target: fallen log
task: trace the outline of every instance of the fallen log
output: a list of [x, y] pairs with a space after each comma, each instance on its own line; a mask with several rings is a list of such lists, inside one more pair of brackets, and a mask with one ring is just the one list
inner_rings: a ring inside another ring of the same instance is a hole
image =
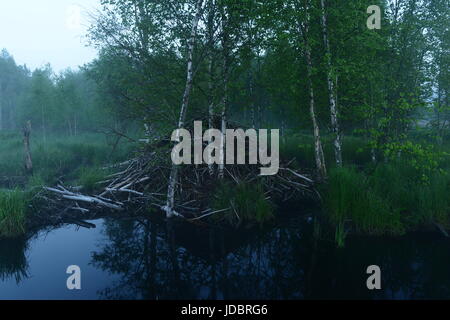
[[77, 201], [90, 203], [116, 210], [123, 210], [123, 207], [121, 205], [114, 203], [115, 202], [111, 200], [108, 202], [104, 201], [97, 198], [80, 194], [76, 194], [67, 190], [61, 190], [53, 188], [47, 187], [43, 188], [48, 191], [56, 193], [62, 196], [63, 199]]

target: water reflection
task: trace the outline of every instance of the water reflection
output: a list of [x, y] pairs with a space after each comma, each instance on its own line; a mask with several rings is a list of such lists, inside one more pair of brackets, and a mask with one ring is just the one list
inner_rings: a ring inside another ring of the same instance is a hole
[[27, 258], [25, 253], [28, 247], [28, 243], [27, 239], [23, 237], [21, 237], [14, 239], [6, 239], [0, 241], [0, 281], [5, 281], [11, 278], [15, 279], [17, 284], [28, 277], [28, 263]]
[[[105, 231], [111, 241], [93, 255], [93, 264], [97, 267], [121, 276], [121, 280], [99, 293], [105, 299], [320, 299], [405, 299], [450, 298], [450, 248], [448, 240], [436, 235], [415, 235], [396, 239], [354, 238], [349, 240], [346, 248], [342, 250], [335, 248], [331, 242], [313, 240], [311, 227], [292, 224], [250, 236], [233, 234], [229, 231], [152, 223], [148, 221], [119, 221], [107, 220]], [[380, 265], [382, 272], [383, 291], [369, 291], [366, 286], [366, 268], [373, 264]]]
[[[38, 299], [42, 298], [73, 299], [296, 299], [450, 299], [450, 241], [439, 234], [416, 234], [398, 238], [377, 238], [355, 237], [348, 239], [345, 249], [336, 249], [332, 242], [324, 240], [328, 235], [322, 234], [322, 240], [315, 240], [313, 226], [301, 219], [289, 221], [267, 230], [249, 230], [238, 233], [232, 230], [207, 228], [203, 226], [157, 221], [129, 219], [108, 219], [96, 221], [97, 229], [78, 229], [72, 226], [54, 230], [48, 234], [40, 233], [30, 239], [0, 240], [0, 298]], [[83, 290], [76, 292], [68, 291], [65, 287], [67, 276], [65, 272], [69, 264], [79, 264], [83, 271]], [[366, 270], [369, 265], [379, 265], [382, 272], [382, 291], [369, 291], [366, 286], [367, 275]]]

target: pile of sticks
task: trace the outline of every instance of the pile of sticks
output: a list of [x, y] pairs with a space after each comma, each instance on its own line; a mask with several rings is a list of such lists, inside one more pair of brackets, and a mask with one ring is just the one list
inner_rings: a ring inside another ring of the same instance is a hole
[[[38, 196], [47, 203], [44, 213], [44, 217], [54, 223], [69, 219], [92, 219], [98, 216], [99, 212], [120, 212], [133, 210], [152, 207], [165, 211], [168, 182], [171, 165], [169, 148], [162, 148], [156, 149], [147, 147], [152, 151], [146, 150], [137, 158], [103, 169], [117, 171], [98, 183], [101, 191], [94, 195], [81, 194], [82, 187], [68, 187], [61, 182], [55, 187], [46, 187]], [[289, 168], [290, 163], [283, 163], [278, 174], [273, 176], [259, 176], [259, 166], [253, 165], [225, 165], [223, 180], [236, 184], [245, 183], [261, 183], [265, 191], [265, 196], [269, 199], [285, 201], [300, 195], [313, 196], [319, 196], [314, 187], [314, 181], [309, 175], [301, 173]], [[215, 210], [209, 207], [211, 195], [219, 183], [216, 172], [206, 165], [193, 166], [188, 165], [180, 167], [177, 189], [175, 210], [179, 216], [191, 221], [202, 219], [228, 209]], [[54, 212], [54, 216], [49, 216], [47, 212]]]

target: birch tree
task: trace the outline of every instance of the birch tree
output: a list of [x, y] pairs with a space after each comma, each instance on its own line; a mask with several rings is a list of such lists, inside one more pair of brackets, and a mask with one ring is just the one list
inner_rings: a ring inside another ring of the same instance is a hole
[[[193, 81], [194, 76], [193, 63], [193, 57], [198, 26], [202, 13], [203, 0], [197, 0], [194, 16], [192, 21], [190, 37], [188, 41], [187, 62], [187, 74], [185, 88], [182, 101], [178, 126], [178, 130], [184, 127]], [[175, 198], [176, 186], [178, 178], [179, 167], [173, 163], [169, 180], [167, 196], [167, 203], [165, 209], [168, 218], [174, 217], [177, 214], [174, 209], [175, 205]]]
[[[310, 22], [311, 18], [310, 16], [311, 4], [310, 0], [305, 0], [303, 8], [304, 12], [304, 21], [297, 21], [303, 42], [303, 50], [306, 63], [307, 73], [307, 80], [309, 95], [310, 114], [313, 127], [315, 159], [317, 172], [320, 179], [327, 177], [327, 172], [323, 149], [321, 139], [320, 130], [317, 118], [315, 102], [314, 87], [312, 79], [313, 79], [313, 64], [311, 55], [310, 30]], [[296, 10], [300, 10], [299, 2], [295, 0], [294, 7]]]
[[220, 144], [220, 157], [222, 160], [219, 166], [219, 178], [223, 179], [224, 175], [225, 159], [225, 134], [227, 127], [227, 119], [228, 97], [229, 66], [230, 59], [229, 54], [229, 30], [227, 12], [226, 7], [222, 5], [221, 8], [221, 13], [222, 35], [221, 39], [223, 60], [223, 69], [222, 73], [223, 81], [223, 96], [222, 100], [221, 121], [221, 128], [222, 136]]
[[[207, 34], [208, 40], [207, 45], [209, 53], [208, 62], [208, 72], [207, 76], [208, 88], [208, 125], [209, 129], [213, 129], [216, 115], [215, 108], [215, 102], [216, 98], [215, 95], [216, 91], [215, 84], [215, 70], [216, 66], [214, 62], [216, 57], [216, 45], [215, 41], [216, 37], [215, 34], [217, 30], [215, 22], [217, 15], [216, 13], [217, 9], [216, 0], [209, 0], [207, 8], [208, 12], [207, 23]], [[214, 176], [214, 165], [212, 164], [208, 164], [209, 172], [210, 176]], [[210, 163], [211, 161], [207, 161]]]
[[333, 77], [332, 58], [328, 36], [328, 28], [326, 12], [325, 7], [325, 0], [320, 0], [321, 8], [321, 21], [323, 37], [325, 52], [326, 68], [328, 93], [329, 105], [331, 117], [331, 123], [332, 131], [334, 135], [334, 150], [336, 163], [338, 167], [342, 167], [342, 148], [341, 133], [339, 123], [339, 119], [337, 103], [335, 84]]

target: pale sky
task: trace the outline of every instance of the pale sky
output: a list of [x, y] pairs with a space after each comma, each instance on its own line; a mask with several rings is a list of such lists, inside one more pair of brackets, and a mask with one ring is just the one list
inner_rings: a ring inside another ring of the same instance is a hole
[[85, 35], [89, 20], [87, 12], [92, 12], [100, 7], [99, 0], [0, 0], [0, 50], [6, 48], [15, 59], [17, 64], [21, 65], [25, 64], [32, 70], [47, 63], [51, 64], [55, 72], [59, 72], [69, 67], [75, 69], [79, 66], [91, 61], [96, 57], [96, 49], [86, 47]]

